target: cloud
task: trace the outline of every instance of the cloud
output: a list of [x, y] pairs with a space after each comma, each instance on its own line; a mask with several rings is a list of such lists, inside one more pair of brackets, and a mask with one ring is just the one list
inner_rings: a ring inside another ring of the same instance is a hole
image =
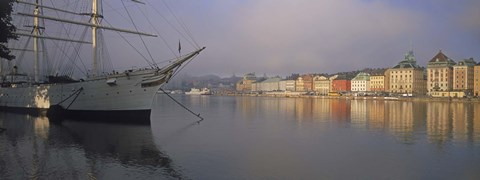
[[[405, 52], [413, 46], [418, 63], [423, 66], [441, 49], [450, 57], [455, 59], [473, 57], [480, 61], [480, 38], [479, 11], [480, 3], [474, 0], [447, 1], [443, 0], [410, 1], [390, 0], [294, 0], [253, 0], [231, 1], [208, 0], [204, 1], [171, 1], [172, 7], [190, 28], [191, 32], [201, 46], [206, 45], [207, 49], [183, 71], [193, 75], [211, 74], [230, 75], [234, 73], [238, 75], [248, 72], [271, 75], [287, 75], [291, 73], [331, 73], [361, 69], [367, 67], [392, 67], [402, 59]], [[179, 35], [166, 35], [174, 50], [179, 38]], [[188, 52], [188, 43], [182, 40], [182, 51]], [[163, 55], [171, 52], [162, 52], [159, 44], [154, 52]], [[161, 32], [165, 32], [165, 27], [160, 25]], [[162, 5], [156, 1], [152, 1], [153, 4]]]
[[[422, 18], [421, 14], [402, 9], [391, 8], [386, 4], [379, 2], [363, 2], [352, 0], [311, 1], [307, 0], [292, 1], [286, 0], [266, 0], [247, 3], [236, 10], [235, 14], [226, 26], [230, 28], [216, 34], [211, 48], [213, 52], [208, 54], [208, 66], [228, 67], [230, 68], [213, 68], [220, 70], [226, 70], [236, 72], [252, 72], [272, 74], [288, 74], [294, 72], [325, 72], [332, 73], [339, 70], [351, 70], [370, 66], [381, 67], [392, 64], [392, 62], [377, 62], [379, 58], [396, 63], [398, 59], [392, 59], [391, 54], [395, 52], [399, 47], [403, 47], [401, 56], [408, 46], [408, 35], [416, 34], [416, 27], [422, 27]], [[398, 47], [393, 49], [385, 48], [389, 46]], [[205, 65], [202, 69], [208, 69]]]

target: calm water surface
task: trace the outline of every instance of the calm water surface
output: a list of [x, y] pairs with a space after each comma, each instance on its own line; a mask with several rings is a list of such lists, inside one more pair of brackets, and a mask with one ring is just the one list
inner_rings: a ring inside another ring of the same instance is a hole
[[198, 119], [184, 110], [164, 95], [158, 95], [154, 103], [151, 126], [146, 126], [66, 121], [59, 125], [49, 123], [47, 118], [0, 112], [0, 126], [8, 129], [0, 134], [0, 179], [208, 179], [480, 179], [480, 104], [435, 102], [411, 102], [293, 98], [192, 96], [174, 96], [180, 101], [206, 119], [199, 124], [195, 123]]

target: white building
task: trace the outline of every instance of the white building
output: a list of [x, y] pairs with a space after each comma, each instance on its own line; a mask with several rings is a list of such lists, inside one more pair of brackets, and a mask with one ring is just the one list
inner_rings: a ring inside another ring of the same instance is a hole
[[296, 81], [294, 80], [283, 80], [285, 84], [285, 91], [292, 91], [290, 92], [296, 91]]
[[364, 72], [360, 73], [357, 76], [351, 80], [351, 91], [354, 92], [365, 92], [370, 91], [370, 75], [367, 73], [362, 73]]
[[253, 91], [269, 92], [274, 91], [280, 91], [280, 84], [281, 78], [277, 77], [273, 78], [270, 78], [265, 80], [261, 82], [253, 83], [252, 87]]

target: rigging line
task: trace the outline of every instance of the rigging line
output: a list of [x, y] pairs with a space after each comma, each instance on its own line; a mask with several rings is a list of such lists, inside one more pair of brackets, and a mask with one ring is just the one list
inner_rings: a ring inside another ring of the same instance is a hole
[[[84, 44], [78, 43], [76, 48], [74, 49], [74, 53], [75, 51], [78, 58], [84, 69], [85, 70], [87, 70], [87, 68], [81, 57], [79, 53], [79, 51], [83, 45]], [[83, 40], [84, 39], [85, 39], [87, 33], [88, 27], [85, 27], [84, 31], [80, 38]], [[71, 75], [73, 75], [74, 71], [73, 67], [70, 74]], [[78, 67], [75, 62], [77, 61], [77, 59], [76, 57], [74, 62], [73, 62], [77, 67], [78, 69]]]
[[174, 18], [178, 24], [179, 26], [180, 24], [180, 28], [182, 28], [187, 36], [189, 36], [189, 37], [193, 42], [194, 43], [190, 42], [190, 44], [196, 48], [201, 48], [196, 44], [195, 40], [192, 37], [188, 35], [188, 31], [187, 31], [185, 26], [182, 26], [182, 24], [178, 17], [177, 18], [176, 14], [165, 1], [162, 0], [162, 1], [164, 5], [168, 10]]
[[160, 61], [155, 63], [158, 65], [162, 63], [165, 63], [170, 62], [177, 59], [181, 57], [182, 56], [178, 57], [177, 57], [166, 60]]
[[[151, 65], [147, 58], [134, 46], [119, 32], [117, 32], [118, 35], [126, 42], [128, 42], [126, 43], [137, 52], [149, 65], [151, 68]], [[107, 24], [111, 26], [111, 25], [105, 18], [104, 20]]]
[[50, 68], [50, 62], [48, 54], [48, 51], [46, 50], [45, 41], [44, 39], [41, 39], [42, 48], [43, 56], [44, 54], [43, 61], [46, 63], [43, 63], [44, 67], [43, 67], [45, 75], [45, 74], [49, 74]]
[[[106, 1], [104, 1], [105, 4], [111, 8], [111, 10], [112, 10], [118, 14], [119, 16], [128, 21], [128, 18], [123, 15], [125, 14], [119, 13], [121, 12], [116, 9], [123, 9], [123, 7], [121, 8], [115, 8], [112, 6]], [[109, 10], [105, 11], [107, 12], [111, 11]]]
[[199, 55], [197, 54], [193, 56], [193, 58], [192, 56], [190, 60], [186, 61], [184, 65], [183, 66], [179, 66], [175, 71], [170, 79], [174, 77], [179, 74], [180, 71], [181, 73], [181, 69], [182, 70], [191, 62], [193, 62], [191, 61]]
[[[58, 45], [59, 44], [53, 41], [52, 43], [56, 46], [65, 57], [69, 57], [65, 54], [67, 53]], [[80, 72], [85, 75], [87, 74], [80, 69]], [[73, 64], [78, 68], [78, 67], [74, 62]], [[79, 57], [78, 51], [77, 54]]]
[[[26, 51], [22, 51], [21, 53], [20, 51], [20, 55], [17, 61], [18, 64], [22, 64], [20, 63], [22, 62], [25, 55]], [[27, 49], [28, 46], [30, 42], [30, 40], [33, 38], [29, 37], [28, 37], [27, 41], [24, 46], [23, 49]]]
[[[74, 55], [70, 56], [70, 58], [69, 58], [73, 65], [74, 65], [78, 68], [77, 62], [79, 58], [80, 60], [80, 62], [84, 67], [86, 70], [86, 67], [82, 60], [83, 59], [80, 59], [79, 51], [81, 48], [82, 44], [79, 43], [75, 45], [73, 52]], [[64, 70], [64, 75], [72, 76], [74, 73], [74, 66], [70, 65], [72, 64], [66, 64], [69, 65], [65, 71]], [[88, 27], [87, 29], [86, 27], [83, 33], [80, 38], [83, 40], [85, 38]]]
[[184, 105], [174, 98], [164, 90], [161, 88], [158, 89], [160, 90], [171, 99], [180, 106], [192, 114], [199, 118], [200, 118], [200, 120], [196, 122], [199, 123], [205, 119], [199, 114], [194, 113], [194, 112]]
[[[73, 26], [68, 26], [68, 28], [67, 29], [64, 23], [60, 23], [61, 26], [64, 31], [67, 38], [72, 39], [70, 35], [73, 28], [71, 27]], [[55, 66], [59, 68], [61, 68], [63, 65], [64, 61], [60, 60], [58, 61], [56, 61]], [[62, 42], [63, 46], [61, 47], [67, 47], [68, 44], [68, 49], [72, 48], [72, 46], [70, 43], [66, 42]], [[65, 56], [62, 58], [57, 56], [61, 56], [61, 54], [58, 54], [58, 51], [56, 51], [56, 57], [58, 57], [58, 58], [55, 59], [59, 59], [67, 58], [69, 57]], [[56, 8], [55, 2], [54, 4], [52, 0], [50, 0], [50, 3], [52, 7]], [[75, 29], [73, 34], [72, 35], [72, 36], [76, 36], [78, 28], [76, 29]], [[76, 10], [79, 5], [78, 1], [74, 6], [74, 10], [75, 8]], [[59, 12], [55, 11], [57, 17], [61, 17], [59, 14]], [[69, 14], [70, 17], [73, 18], [76, 16]], [[68, 7], [68, 4], [67, 5]]]
[[[153, 57], [142, 36], [140, 34], [139, 36], [143, 44], [146, 49], [146, 50], [152, 61], [152, 65], [154, 65], [154, 61], [155, 62]], [[126, 6], [125, 5], [123, 0], [121, 0], [122, 3], [126, 12], [127, 12], [128, 17], [129, 17], [131, 22], [135, 28], [135, 30], [138, 32], [139, 31], [130, 14]]]
[[181, 27], [182, 27], [185, 32], [193, 42], [196, 46], [196, 48], [200, 48], [200, 47], [197, 43], [193, 37], [191, 32], [184, 22], [182, 20], [180, 17], [176, 16], [176, 12], [175, 14], [174, 9], [173, 11], [165, 0], [162, 0], [162, 1], [170, 12], [180, 26]]
[[[64, 61], [60, 60], [60, 66], [57, 68], [60, 70], [62, 70], [62, 75], [68, 75], [73, 71], [73, 67], [72, 65], [67, 63], [67, 64], [64, 69], [63, 67]], [[67, 56], [67, 53], [64, 53], [65, 60], [66, 59], [70, 59], [70, 61], [72, 61], [72, 64], [75, 63], [75, 59], [72, 60], [72, 59], [71, 56]], [[62, 51], [68, 52], [71, 46], [67, 49], [63, 48], [57, 48]], [[64, 45], [60, 46], [56, 43], [59, 43], [54, 41], [53, 43], [57, 45], [59, 47], [65, 47], [68, 45], [66, 44], [62, 44]], [[73, 45], [72, 45], [74, 50], [72, 51], [75, 52], [78, 48], [79, 50], [78, 44], [77, 46]], [[85, 31], [84, 33], [86, 33]], [[72, 56], [74, 56], [73, 54]]]
[[110, 55], [108, 50], [108, 46], [106, 46], [106, 42], [103, 35], [103, 31], [100, 31], [100, 35], [101, 41], [100, 39], [101, 47], [100, 45], [101, 50], [103, 70], [105, 71], [109, 71], [109, 70], [113, 69], [113, 63], [112, 63]]
[[[141, 10], [140, 11], [146, 19], [147, 21], [150, 25], [155, 30], [158, 35], [162, 40], [167, 47], [172, 53], [174, 56], [178, 57], [177, 54], [171, 47], [167, 42], [166, 40], [161, 34], [158, 30], [153, 24], [145, 13]], [[139, 7], [138, 5], [137, 7]], [[155, 63], [156, 65], [156, 62]]]
[[150, 6], [150, 8], [151, 6], [156, 13], [162, 17], [167, 24], [169, 24], [172, 28], [173, 29], [185, 39], [188, 43], [194, 47], [195, 47], [194, 43], [191, 42], [184, 34], [185, 33], [183, 33], [175, 26], [154, 6], [147, 1], [146, 1]]

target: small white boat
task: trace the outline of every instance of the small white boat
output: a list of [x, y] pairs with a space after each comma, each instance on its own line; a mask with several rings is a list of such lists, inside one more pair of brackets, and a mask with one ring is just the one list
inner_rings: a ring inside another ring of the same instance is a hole
[[192, 88], [191, 91], [187, 92], [184, 93], [187, 95], [212, 95], [211, 91], [207, 88], [200, 89], [194, 88]]

